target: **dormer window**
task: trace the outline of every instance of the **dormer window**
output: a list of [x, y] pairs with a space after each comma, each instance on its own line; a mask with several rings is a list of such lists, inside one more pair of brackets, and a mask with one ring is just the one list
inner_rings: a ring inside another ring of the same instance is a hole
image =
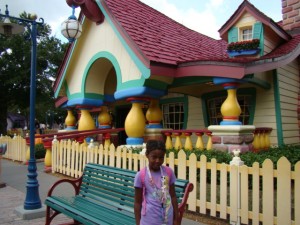
[[227, 52], [230, 57], [245, 55], [243, 56], [248, 55], [252, 56], [260, 54], [262, 54], [263, 50], [263, 39], [264, 41], [263, 32], [263, 26], [261, 22], [256, 22], [252, 24], [254, 25], [247, 23], [249, 24], [244, 24], [241, 26], [235, 26], [231, 28], [228, 32], [228, 41]]
[[232, 27], [228, 32], [228, 43], [235, 42], [252, 40], [253, 39], [263, 39], [263, 27], [261, 22], [257, 22], [252, 25], [243, 26], [237, 27]]
[[252, 40], [253, 37], [252, 32], [252, 27], [244, 27], [240, 29], [241, 37], [240, 39], [241, 41]]

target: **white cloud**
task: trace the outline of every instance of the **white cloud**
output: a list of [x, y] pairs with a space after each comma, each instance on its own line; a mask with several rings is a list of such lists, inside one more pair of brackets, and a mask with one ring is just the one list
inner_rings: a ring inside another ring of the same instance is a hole
[[217, 26], [216, 20], [212, 13], [208, 10], [201, 12], [199, 12], [193, 9], [191, 9], [185, 13], [187, 13], [187, 14], [184, 18], [183, 24], [191, 29], [192, 29], [208, 36], [213, 37], [217, 39], [219, 39], [218, 27]]
[[206, 5], [202, 11], [197, 10], [191, 7], [188, 9], [181, 9], [172, 4], [170, 0], [140, 0], [150, 6], [163, 13], [169, 17], [182, 24], [189, 28], [201, 33], [214, 38], [219, 39], [219, 33], [217, 32], [219, 28], [216, 21], [212, 8], [217, 9], [215, 8], [223, 3], [223, 0], [212, 0], [208, 3]]
[[[221, 27], [237, 8], [241, 4], [243, 0], [208, 0], [204, 1], [194, 0], [190, 1], [158, 0], [139, 0], [156, 9], [180, 23], [192, 29], [214, 38], [219, 39], [218, 31]], [[49, 1], [41, 0], [2, 0], [0, 7], [2, 14], [5, 10], [5, 3], [9, 6], [10, 15], [14, 16], [18, 16], [21, 12], [25, 11], [28, 13], [36, 13], [39, 17], [43, 17], [46, 23], [51, 26], [53, 35], [60, 35], [60, 24], [71, 15], [72, 9], [67, 4], [65, 0], [53, 0]], [[273, 0], [271, 5], [268, 1], [256, 0], [251, 0], [251, 3], [276, 21], [281, 20], [281, 0]], [[77, 17], [80, 10], [76, 8], [75, 12]]]
[[211, 0], [210, 3], [212, 6], [221, 6], [223, 4], [224, 0]]

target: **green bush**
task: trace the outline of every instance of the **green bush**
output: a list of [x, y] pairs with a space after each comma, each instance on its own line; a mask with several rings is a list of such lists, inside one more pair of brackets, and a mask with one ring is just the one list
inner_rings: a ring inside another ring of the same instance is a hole
[[[258, 162], [262, 167], [262, 163], [267, 159], [269, 159], [274, 163], [274, 167], [277, 168], [277, 161], [283, 156], [287, 158], [291, 164], [292, 168], [294, 168], [294, 166], [300, 159], [300, 146], [288, 145], [277, 147], [272, 148], [258, 152], [253, 152], [251, 151], [239, 154], [243, 163], [251, 168], [254, 162]], [[224, 152], [216, 150], [202, 150], [198, 149], [188, 150], [183, 149], [188, 157], [193, 153], [195, 154], [198, 160], [200, 160], [201, 155], [205, 155], [207, 157], [207, 161], [210, 162], [214, 157], [218, 163], [224, 163], [229, 164], [233, 157], [233, 153]], [[178, 154], [178, 150], [174, 148], [170, 149], [167, 149], [167, 157], [170, 152], [174, 152], [175, 158], [177, 158]], [[135, 148], [132, 153], [139, 153], [143, 148]]]
[[35, 157], [36, 159], [40, 159], [45, 158], [46, 150], [44, 147], [44, 146], [41, 142], [40, 144], [36, 144], [35, 147]]
[[[229, 163], [232, 159], [232, 155], [226, 152], [219, 151], [215, 150], [199, 150], [201, 149], [185, 150], [184, 150], [188, 158], [193, 152], [196, 156], [198, 161], [199, 160], [200, 160], [201, 155], [205, 155], [207, 157], [207, 161], [211, 161], [211, 159], [215, 158], [218, 164], [219, 163]], [[168, 149], [167, 152], [167, 156], [170, 152], [174, 152], [175, 157], [177, 158], [178, 152], [179, 151], [174, 148], [172, 149]]]
[[249, 152], [243, 153], [240, 156], [241, 160], [244, 161], [245, 165], [250, 166], [252, 166], [254, 162], [258, 162], [262, 167], [262, 163], [267, 159], [269, 159], [274, 163], [275, 169], [277, 166], [277, 162], [282, 156], [286, 157], [291, 164], [292, 168], [294, 168], [294, 166], [299, 160], [300, 162], [300, 146], [287, 145], [275, 148], [271, 148], [267, 150], [261, 151], [257, 153], [253, 152]]

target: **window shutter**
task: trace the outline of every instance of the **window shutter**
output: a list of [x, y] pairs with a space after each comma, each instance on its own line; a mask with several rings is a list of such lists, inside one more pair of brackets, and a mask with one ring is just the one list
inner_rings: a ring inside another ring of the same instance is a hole
[[261, 52], [260, 50], [260, 55], [262, 56], [264, 52], [264, 43], [263, 28], [263, 24], [260, 22], [256, 22], [253, 27], [253, 39], [259, 39], [260, 41], [259, 48], [260, 46]]
[[253, 31], [253, 39], [257, 39], [261, 40], [263, 28], [263, 26], [261, 22], [257, 22], [254, 24]]
[[237, 27], [233, 27], [229, 30], [228, 35], [228, 41], [229, 43], [233, 42], [237, 42], [238, 40], [238, 29]]

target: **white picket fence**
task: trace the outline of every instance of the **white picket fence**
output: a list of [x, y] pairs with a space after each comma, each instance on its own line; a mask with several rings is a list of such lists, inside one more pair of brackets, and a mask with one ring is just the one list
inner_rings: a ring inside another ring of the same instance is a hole
[[[178, 178], [185, 179], [189, 179], [193, 183], [195, 187], [189, 198], [188, 205], [188, 209], [195, 212], [229, 220], [233, 224], [239, 224], [270, 225], [276, 224], [281, 225], [300, 225], [300, 162], [298, 162], [292, 171], [290, 162], [284, 157], [280, 158], [275, 169], [275, 166], [270, 159], [265, 160], [261, 167], [255, 162], [252, 167], [229, 165], [224, 163], [220, 164], [214, 159], [207, 163], [207, 157], [203, 156], [198, 160], [195, 154], [191, 154], [188, 158], [182, 149], [176, 158], [173, 152], [164, 160], [175, 172]], [[109, 149], [102, 146], [96, 147], [87, 147], [76, 142], [66, 141], [52, 143], [52, 172], [66, 175], [70, 177], [76, 178], [80, 176], [86, 163], [90, 162], [122, 168], [136, 171], [145, 166], [146, 162], [145, 156], [140, 154], [135, 154], [129, 149], [111, 145]], [[3, 158], [9, 158], [14, 155], [14, 160], [25, 161], [26, 142], [16, 138], [10, 140], [0, 137], [0, 143], [8, 143], [8, 149]], [[15, 155], [23, 155], [20, 159], [16, 159]]]
[[10, 160], [25, 162], [26, 160], [26, 151], [28, 147], [26, 145], [26, 141], [23, 137], [15, 135], [14, 135], [12, 139], [10, 136], [2, 136], [1, 134], [0, 139], [0, 144], [2, 144], [6, 143], [7, 145], [7, 150], [5, 154], [2, 156], [5, 158], [12, 159]]
[[[252, 167], [242, 166], [237, 166], [217, 163], [214, 158], [210, 163], [203, 154], [198, 161], [195, 154], [191, 154], [188, 159], [185, 152], [180, 150], [176, 159], [173, 152], [165, 159], [165, 163], [169, 165], [175, 172], [178, 178], [184, 179], [188, 179], [195, 185], [195, 189], [191, 194], [188, 203], [188, 209], [192, 211], [224, 219], [229, 219], [232, 223], [236, 223], [240, 220], [242, 224], [263, 224], [296, 225], [300, 224], [300, 193], [293, 190], [300, 190], [300, 162], [297, 163], [293, 172], [290, 163], [284, 156], [279, 160], [275, 169], [271, 160], [266, 160], [260, 168], [258, 163], [254, 163]], [[52, 171], [64, 174], [75, 178], [81, 175], [85, 164], [89, 162], [117, 167], [136, 171], [145, 166], [146, 160], [145, 156], [140, 154], [133, 154], [132, 150], [120, 147], [115, 148], [112, 144], [109, 148], [97, 147], [87, 147], [78, 143], [69, 141], [61, 141], [54, 144], [52, 150]]]

